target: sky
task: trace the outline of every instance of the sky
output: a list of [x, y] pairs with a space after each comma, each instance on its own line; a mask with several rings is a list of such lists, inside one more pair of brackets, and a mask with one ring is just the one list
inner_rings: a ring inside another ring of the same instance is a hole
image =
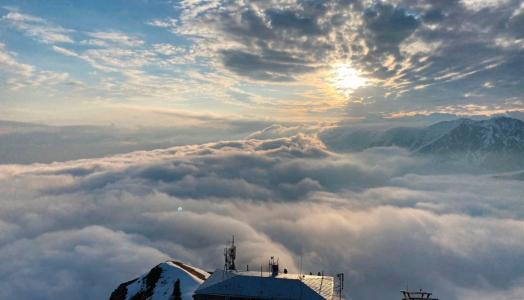
[[[274, 255], [290, 271], [345, 273], [345, 299], [398, 299], [402, 288], [427, 289], [440, 299], [457, 300], [520, 299], [524, 293], [524, 174], [522, 153], [524, 137], [524, 2], [513, 0], [394, 0], [388, 1], [346, 0], [176, 1], [120, 0], [60, 1], [0, 0], [0, 299], [106, 299], [117, 286], [144, 273], [165, 260], [176, 259], [208, 271], [223, 266], [223, 248], [234, 233], [238, 249], [237, 266], [259, 265]], [[417, 147], [437, 144], [434, 151], [449, 150], [449, 156], [417, 151]]]
[[463, 115], [488, 114], [523, 110], [523, 88], [524, 6], [517, 0], [375, 1], [344, 0], [328, 1], [303, 0], [261, 1], [150, 1], [142, 0], [120, 1], [17, 1], [1, 0], [0, 5], [0, 51], [1, 119], [49, 124], [101, 124], [162, 126], [188, 121], [172, 118], [167, 120], [160, 116], [166, 114], [280, 121], [330, 121], [365, 118], [369, 116], [396, 117], [421, 114], [448, 113]]

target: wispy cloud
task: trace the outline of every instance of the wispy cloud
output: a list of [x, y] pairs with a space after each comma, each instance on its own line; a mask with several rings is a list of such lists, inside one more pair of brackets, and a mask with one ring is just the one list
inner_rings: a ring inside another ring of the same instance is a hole
[[70, 78], [69, 74], [64, 72], [57, 72], [46, 70], [40, 70], [32, 65], [21, 63], [16, 60], [16, 54], [8, 51], [4, 44], [0, 43], [0, 66], [4, 67], [0, 72], [6, 74], [6, 85], [8, 90], [19, 90], [26, 87], [33, 87], [46, 86], [47, 88], [62, 84], [68, 84], [81, 85], [81, 83]]
[[88, 33], [88, 35], [96, 39], [105, 41], [117, 44], [124, 46], [132, 47], [136, 47], [140, 46], [144, 44], [144, 41], [143, 41], [139, 39], [133, 38], [123, 33], [119, 32], [90, 32], [92, 33]]
[[0, 42], [0, 64], [4, 66], [2, 70], [19, 75], [23, 77], [30, 77], [34, 71], [34, 67], [30, 65], [17, 62], [13, 54], [8, 52], [4, 44]]
[[70, 34], [74, 31], [49, 22], [41, 18], [16, 11], [9, 11], [6, 15], [2, 17], [2, 21], [22, 32], [28, 36], [46, 44], [65, 43], [73, 43], [74, 41]]

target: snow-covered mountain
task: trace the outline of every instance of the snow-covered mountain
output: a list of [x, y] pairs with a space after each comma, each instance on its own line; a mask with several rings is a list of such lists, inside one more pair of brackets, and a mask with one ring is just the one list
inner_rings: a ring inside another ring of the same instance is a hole
[[175, 286], [178, 279], [179, 289], [182, 300], [191, 300], [193, 293], [196, 289], [210, 274], [202, 270], [177, 261], [167, 261], [156, 266], [147, 273], [130, 281], [120, 284], [112, 293], [109, 300], [171, 300], [175, 299]]
[[465, 162], [479, 164], [486, 167], [502, 170], [524, 168], [524, 121], [507, 117], [498, 117], [485, 120], [478, 120], [462, 119], [441, 122], [425, 127], [398, 127], [385, 130], [375, 129], [360, 129], [350, 130], [341, 127], [321, 134], [321, 138], [329, 148], [338, 151], [361, 151], [372, 147], [389, 146], [396, 146], [408, 149], [417, 154], [430, 154], [439, 159], [460, 162]]
[[420, 152], [437, 153], [458, 152], [456, 151], [467, 152], [491, 152], [514, 153], [520, 154], [524, 153], [524, 122], [519, 120], [505, 117], [492, 118], [494, 119], [478, 121], [474, 121], [467, 119], [460, 120], [447, 132], [434, 141], [425, 145], [418, 150]]
[[383, 127], [375, 128], [352, 128], [344, 126], [325, 131], [320, 134], [322, 141], [331, 149], [337, 151], [360, 151], [374, 147], [382, 147], [395, 146], [409, 149], [415, 151], [421, 147], [435, 141], [455, 128], [466, 119], [462, 119], [451, 121], [443, 121], [427, 127], [396, 127], [384, 129]]
[[462, 120], [452, 129], [437, 139], [424, 145], [415, 151], [419, 153], [428, 154], [432, 154], [441, 159], [456, 161], [463, 161], [483, 166], [495, 170], [504, 170], [519, 169], [524, 167], [524, 122], [518, 120], [505, 117], [500, 117], [482, 121]]

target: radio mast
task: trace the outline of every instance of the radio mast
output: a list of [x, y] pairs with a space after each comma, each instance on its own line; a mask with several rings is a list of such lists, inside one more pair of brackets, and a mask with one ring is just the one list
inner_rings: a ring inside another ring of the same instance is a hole
[[225, 248], [224, 251], [225, 262], [224, 269], [227, 271], [235, 271], [236, 269], [235, 263], [236, 255], [236, 247], [234, 243], [234, 235], [232, 238], [231, 244], [230, 246]]

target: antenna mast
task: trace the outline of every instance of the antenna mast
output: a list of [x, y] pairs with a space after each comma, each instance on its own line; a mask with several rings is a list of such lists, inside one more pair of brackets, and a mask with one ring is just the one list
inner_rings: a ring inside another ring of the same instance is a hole
[[344, 285], [344, 273], [340, 273], [336, 275], [337, 280], [335, 286], [335, 290], [338, 294], [339, 298], [339, 300], [342, 300], [342, 297]]
[[236, 256], [236, 247], [234, 243], [234, 235], [233, 235], [230, 247], [226, 247], [224, 250], [225, 263], [224, 268], [227, 271], [232, 271], [236, 270], [235, 262]]

